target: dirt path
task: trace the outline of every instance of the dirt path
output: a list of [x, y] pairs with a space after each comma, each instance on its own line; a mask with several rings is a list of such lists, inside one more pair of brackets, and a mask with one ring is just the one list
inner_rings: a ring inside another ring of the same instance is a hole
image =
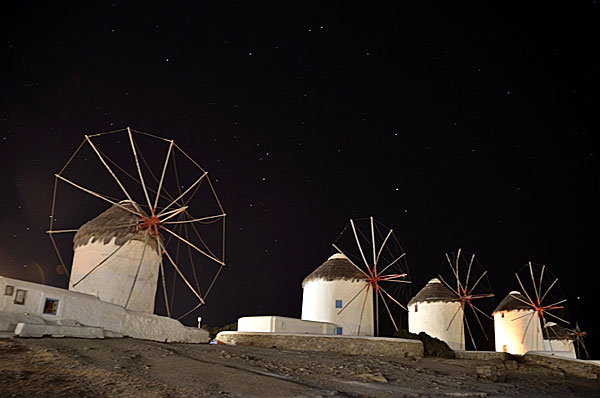
[[44, 338], [40, 339], [0, 339], [0, 397], [92, 397], [109, 396], [132, 397], [186, 397], [190, 396], [229, 397], [541, 397], [587, 397], [600, 396], [600, 381], [568, 377], [563, 373], [536, 366], [513, 363], [505, 364], [500, 361], [471, 361], [426, 358], [421, 360], [292, 351], [239, 346], [166, 344], [130, 339], [83, 340], [79, 339]]

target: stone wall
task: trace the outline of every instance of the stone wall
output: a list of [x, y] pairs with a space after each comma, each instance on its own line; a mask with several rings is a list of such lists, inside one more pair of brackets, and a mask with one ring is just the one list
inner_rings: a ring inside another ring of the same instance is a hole
[[600, 375], [600, 366], [592, 361], [579, 360], [559, 357], [550, 354], [528, 353], [523, 357], [526, 364], [527, 363], [535, 364], [562, 371], [567, 374], [590, 379], [598, 379]]
[[303, 335], [279, 333], [261, 333], [226, 331], [217, 334], [217, 343], [231, 345], [242, 345], [264, 347], [268, 348], [275, 347], [282, 349], [309, 351], [330, 351], [353, 355], [380, 355], [396, 357], [423, 357], [423, 344], [418, 340], [411, 340], [407, 339], [351, 336], [319, 335]]

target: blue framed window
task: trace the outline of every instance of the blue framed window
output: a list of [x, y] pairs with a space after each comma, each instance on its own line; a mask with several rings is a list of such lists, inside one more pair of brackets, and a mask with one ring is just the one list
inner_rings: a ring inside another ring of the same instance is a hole
[[336, 330], [336, 334], [338, 335], [342, 335], [343, 328], [341, 327], [337, 327]]
[[342, 308], [342, 300], [336, 300], [335, 303], [335, 308]]
[[57, 313], [59, 303], [59, 299], [56, 299], [46, 298], [43, 310], [44, 315], [45, 314], [56, 315]]

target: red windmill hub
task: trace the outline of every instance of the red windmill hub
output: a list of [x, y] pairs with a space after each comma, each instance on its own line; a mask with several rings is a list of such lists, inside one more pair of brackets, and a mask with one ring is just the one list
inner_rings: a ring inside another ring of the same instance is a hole
[[365, 276], [367, 276], [367, 283], [374, 289], [375, 293], [379, 293], [380, 289], [379, 282], [391, 281], [397, 279], [402, 278], [406, 276], [406, 274], [398, 274], [378, 275], [375, 268], [367, 267], [369, 274]]
[[160, 225], [161, 221], [158, 216], [155, 215], [155, 209], [151, 209], [151, 213], [150, 217], [142, 216], [141, 220], [138, 225], [138, 231], [146, 230], [147, 231], [154, 236], [158, 236], [158, 228]]

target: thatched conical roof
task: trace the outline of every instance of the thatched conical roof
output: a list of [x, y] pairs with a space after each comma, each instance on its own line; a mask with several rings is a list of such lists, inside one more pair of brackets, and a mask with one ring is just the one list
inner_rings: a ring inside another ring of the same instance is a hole
[[323, 280], [327, 281], [342, 280], [350, 280], [354, 281], [365, 280], [366, 276], [352, 264], [346, 256], [340, 253], [336, 253], [305, 278], [302, 283], [303, 288], [307, 282], [314, 280]]
[[449, 289], [437, 278], [433, 278], [409, 301], [408, 305], [421, 302], [452, 302], [457, 300], [457, 296]]
[[[147, 233], [138, 230], [138, 222], [141, 221], [141, 217], [123, 208], [127, 208], [147, 216], [137, 203], [127, 200], [123, 200], [118, 205], [113, 205], [108, 209], [82, 225], [73, 238], [74, 248], [88, 244], [91, 238], [92, 243], [99, 241], [107, 245], [114, 238], [116, 238], [115, 244], [120, 246], [131, 240], [138, 240], [144, 242]], [[158, 245], [155, 237], [150, 236], [147, 241], [150, 246], [158, 252]]]
[[573, 340], [573, 337], [568, 329], [562, 326], [552, 322], [548, 322], [546, 326], [543, 328], [544, 340]]
[[533, 308], [529, 305], [525, 303], [530, 301], [518, 291], [511, 291], [499, 304], [493, 312], [494, 313], [502, 311], [521, 310], [530, 310]]

